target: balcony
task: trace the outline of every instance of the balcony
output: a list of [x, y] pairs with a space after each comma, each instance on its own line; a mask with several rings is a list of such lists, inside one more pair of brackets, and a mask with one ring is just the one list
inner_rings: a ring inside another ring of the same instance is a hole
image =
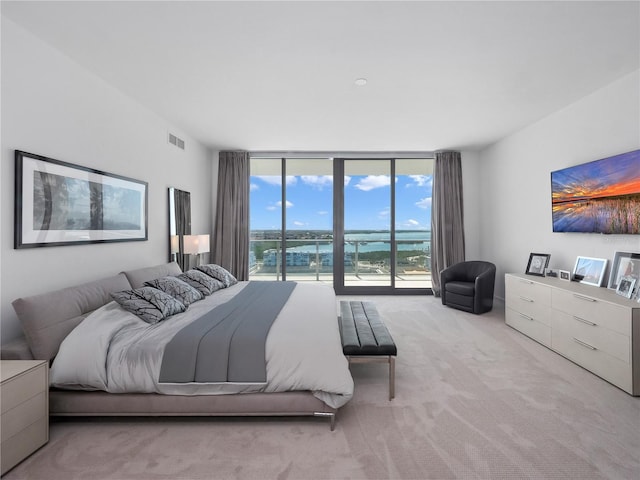
[[[345, 246], [344, 265], [344, 286], [391, 286], [390, 252], [392, 247], [389, 239], [368, 237], [366, 241], [357, 239], [349, 240]], [[288, 239], [285, 255], [287, 280], [303, 282], [322, 282], [333, 285], [333, 239]], [[406, 288], [431, 288], [430, 253], [430, 242], [427, 238], [396, 239], [395, 287], [399, 289]], [[282, 241], [278, 239], [253, 239], [250, 243], [250, 280], [282, 280]]]

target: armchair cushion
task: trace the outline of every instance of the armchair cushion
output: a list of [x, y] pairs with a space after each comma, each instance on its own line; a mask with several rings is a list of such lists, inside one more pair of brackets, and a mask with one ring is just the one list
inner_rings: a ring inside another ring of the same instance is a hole
[[473, 296], [475, 291], [475, 282], [461, 281], [450, 281], [445, 284], [446, 292], [467, 296]]

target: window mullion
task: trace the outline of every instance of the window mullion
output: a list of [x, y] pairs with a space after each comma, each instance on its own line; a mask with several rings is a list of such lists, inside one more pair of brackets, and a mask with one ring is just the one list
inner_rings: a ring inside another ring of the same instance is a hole
[[281, 264], [282, 280], [286, 282], [286, 260], [287, 242], [286, 237], [287, 233], [286, 224], [286, 158], [282, 157], [281, 160], [281, 182], [282, 186], [281, 197], [281, 216], [282, 220], [281, 243]]

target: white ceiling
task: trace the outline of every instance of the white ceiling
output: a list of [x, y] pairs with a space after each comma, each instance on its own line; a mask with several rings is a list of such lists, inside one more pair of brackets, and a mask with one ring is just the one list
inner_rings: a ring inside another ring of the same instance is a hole
[[[2, 15], [19, 24], [190, 135], [214, 149], [317, 151], [429, 151], [448, 148], [477, 149], [489, 144], [564, 107], [640, 67], [640, 5], [639, 1], [421, 2], [215, 2], [211, 1], [135, 2], [2, 2]], [[369, 80], [362, 88], [353, 83], [361, 76]]]

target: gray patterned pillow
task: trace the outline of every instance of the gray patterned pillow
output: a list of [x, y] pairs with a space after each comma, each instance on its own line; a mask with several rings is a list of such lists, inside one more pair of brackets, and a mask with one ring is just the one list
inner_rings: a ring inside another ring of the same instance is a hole
[[205, 295], [209, 295], [225, 286], [219, 281], [197, 270], [190, 270], [177, 276], [178, 279], [182, 280], [198, 290], [200, 292]]
[[158, 289], [172, 296], [188, 307], [192, 303], [204, 298], [204, 295], [198, 290], [184, 281], [172, 276], [167, 276], [145, 282], [145, 285]]
[[142, 288], [111, 293], [111, 297], [126, 310], [138, 316], [147, 323], [154, 324], [168, 317], [185, 311], [187, 307], [172, 296], [157, 289], [148, 286]]
[[237, 279], [227, 270], [219, 265], [213, 264], [209, 264], [196, 267], [198, 271], [199, 270], [203, 272], [209, 276], [214, 278], [222, 282], [225, 288], [238, 283]]

